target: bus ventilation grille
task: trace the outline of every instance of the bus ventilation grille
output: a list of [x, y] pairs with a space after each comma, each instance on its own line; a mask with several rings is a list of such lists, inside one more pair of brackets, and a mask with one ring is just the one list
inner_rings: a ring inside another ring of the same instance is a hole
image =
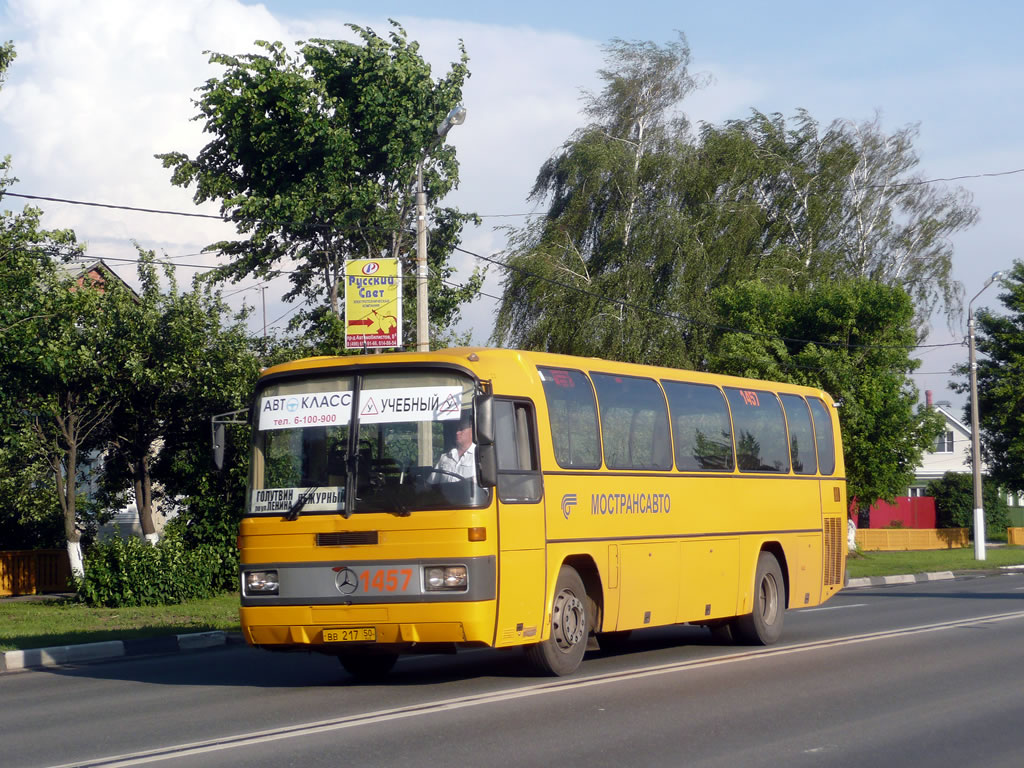
[[374, 545], [378, 544], [378, 531], [350, 531], [348, 532], [324, 533], [316, 533], [316, 542], [317, 546], [339, 546], [362, 545]]
[[824, 522], [824, 584], [829, 587], [842, 584], [842, 572], [845, 541], [843, 519], [836, 517], [825, 517]]

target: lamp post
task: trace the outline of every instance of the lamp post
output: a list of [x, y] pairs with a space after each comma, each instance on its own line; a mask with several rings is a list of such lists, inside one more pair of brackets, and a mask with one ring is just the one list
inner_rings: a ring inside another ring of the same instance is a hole
[[417, 190], [416, 195], [417, 249], [417, 352], [429, 352], [428, 283], [427, 241], [426, 220], [426, 195], [423, 182], [423, 167], [428, 154], [436, 145], [441, 143], [452, 127], [464, 123], [466, 116], [466, 107], [457, 104], [448, 114], [437, 128], [437, 137], [429, 146], [425, 148], [417, 166]]
[[968, 315], [969, 369], [971, 409], [972, 455], [974, 510], [975, 559], [982, 561], [986, 560], [985, 537], [985, 524], [982, 494], [979, 428], [979, 413], [977, 395], [977, 367], [975, 353], [975, 330], [973, 308], [973, 301], [993, 283], [1001, 277], [1002, 272], [996, 271], [969, 302]]

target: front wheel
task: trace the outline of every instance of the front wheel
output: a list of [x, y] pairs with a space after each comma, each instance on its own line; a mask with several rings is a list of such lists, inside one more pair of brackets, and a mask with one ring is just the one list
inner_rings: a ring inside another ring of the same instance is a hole
[[751, 613], [737, 618], [731, 624], [732, 633], [739, 642], [751, 645], [771, 645], [779, 639], [782, 632], [785, 608], [785, 587], [781, 569], [775, 556], [768, 552], [760, 552], [754, 584], [754, 605]]
[[561, 676], [570, 674], [578, 668], [584, 655], [591, 626], [591, 620], [588, 614], [586, 590], [577, 572], [570, 566], [564, 565], [560, 568], [551, 609], [550, 636], [545, 641], [525, 647], [526, 659], [541, 674]]

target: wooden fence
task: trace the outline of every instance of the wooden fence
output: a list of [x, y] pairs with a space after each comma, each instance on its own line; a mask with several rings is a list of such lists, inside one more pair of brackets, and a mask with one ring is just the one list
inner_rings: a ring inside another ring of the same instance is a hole
[[0, 596], [25, 595], [69, 591], [70, 569], [67, 552], [63, 550], [29, 550], [27, 551], [0, 551]]
[[966, 527], [957, 529], [857, 529], [856, 540], [859, 549], [866, 551], [892, 551], [964, 548], [969, 546], [969, 531]]

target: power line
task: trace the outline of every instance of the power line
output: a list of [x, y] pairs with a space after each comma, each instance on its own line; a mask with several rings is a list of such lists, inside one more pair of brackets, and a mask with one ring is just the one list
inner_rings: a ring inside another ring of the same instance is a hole
[[[773, 334], [763, 334], [699, 320], [681, 315], [616, 299], [612, 299], [550, 278], [532, 273], [522, 268], [455, 246], [455, 250], [496, 265], [503, 269], [517, 271], [530, 278], [537, 279], [574, 292], [633, 311], [644, 312], [691, 325], [703, 326], [715, 330], [737, 333], [797, 344], [814, 344], [818, 346], [836, 348], [881, 349], [930, 349], [953, 346], [961, 346], [962, 342], [927, 345], [877, 345], [847, 344], [786, 337]], [[7, 195], [20, 198], [129, 211], [228, 221], [222, 216], [83, 201], [45, 196], [40, 196], [4, 191], [0, 196]], [[902, 186], [918, 185], [946, 181], [1010, 175], [1024, 172], [1024, 168], [1009, 171], [968, 175], [910, 182]], [[215, 266], [176, 263], [175, 266], [212, 271], [221, 267]], [[107, 256], [105, 260], [138, 263], [138, 259], [131, 259]], [[488, 217], [534, 215], [544, 215], [540, 213], [525, 214], [490, 214]], [[296, 270], [277, 270], [278, 274], [289, 274]], [[481, 293], [495, 300], [502, 299]], [[414, 279], [404, 275], [400, 279]]]

